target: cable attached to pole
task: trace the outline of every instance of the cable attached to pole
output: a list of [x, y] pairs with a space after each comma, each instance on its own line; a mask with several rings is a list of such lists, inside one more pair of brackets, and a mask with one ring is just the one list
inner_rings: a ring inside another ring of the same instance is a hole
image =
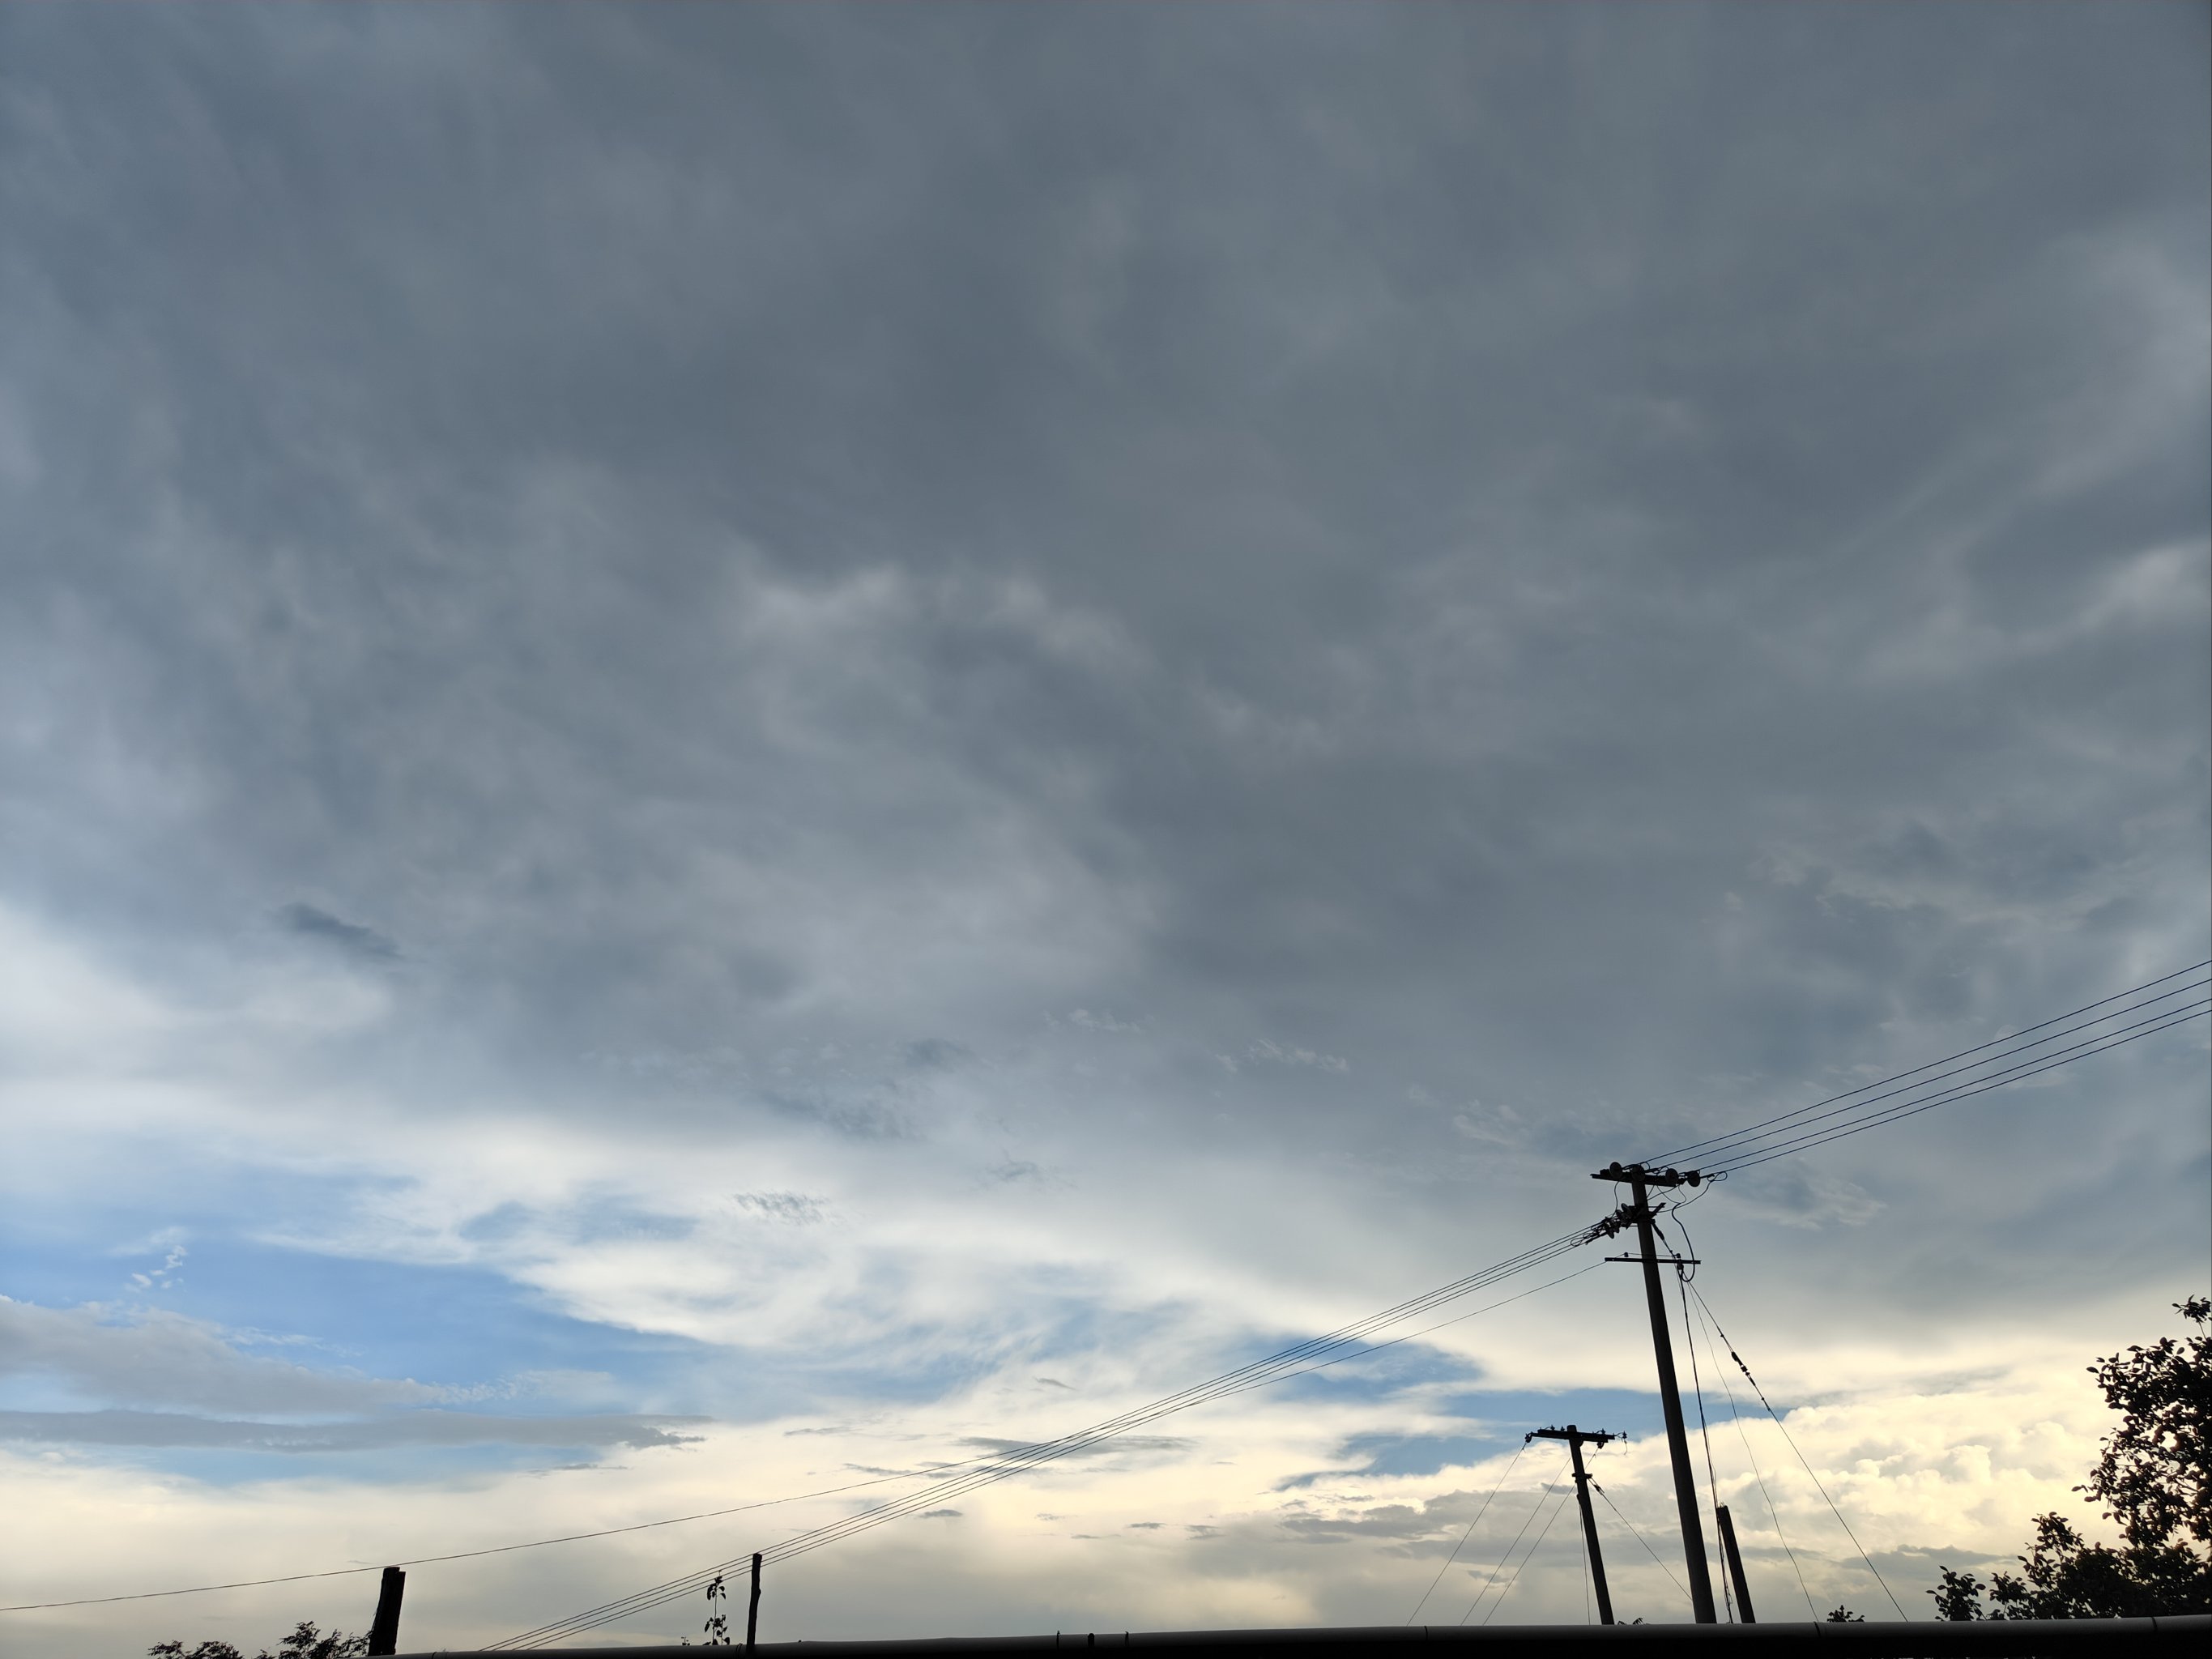
[[1692, 1291], [1729, 1350], [1729, 1355], [1748, 1382], [1802, 1466], [1880, 1586], [1903, 1620], [1911, 1617], [1905, 1611], [1817, 1474], [1766, 1397], [1703, 1296], [1692, 1287]]
[[[1689, 1307], [1690, 1269], [1684, 1262], [1676, 1263], [1679, 1294], [1683, 1313], [1684, 1334], [1692, 1364], [1693, 1393], [1696, 1400], [1705, 1457], [1708, 1467], [1709, 1497], [1717, 1511], [1718, 1504], [1718, 1485], [1710, 1439], [1709, 1424], [1702, 1395], [1701, 1373]], [[1730, 1623], [1738, 1622], [1728, 1575], [1721, 1574], [1723, 1607]], [[1695, 1255], [1686, 1226], [1682, 1226], [1678, 1215], [1675, 1221], [1685, 1242], [1678, 1255], [1685, 1258]], [[1716, 1515], [1717, 1532], [1719, 1524]]]
[[1649, 1541], [1618, 1507], [1599, 1483], [1593, 1480], [1590, 1484], [1623, 1525], [1636, 1539], [1686, 1600], [1691, 1599], [1689, 1591]]
[[1456, 1622], [1462, 1626], [1493, 1587], [1547, 1500], [1553, 1495], [1558, 1475], [1565, 1472], [1570, 1460], [1565, 1458], [1552, 1480], [1542, 1488], [1536, 1504], [1532, 1507], [1530, 1515], [1502, 1553], [1499, 1562], [1466, 1611]]
[[1743, 1444], [1748, 1463], [1761, 1492], [1770, 1519], [1801, 1588], [1811, 1618], [1817, 1621], [1820, 1616], [1794, 1552], [1788, 1542], [1777, 1507], [1765, 1481], [1762, 1470], [1753, 1449], [1742, 1418], [1715, 1347], [1715, 1342], [1699, 1299], [1699, 1325], [1705, 1334], [1709, 1353], [1715, 1359], [1717, 1374], [1730, 1407], [1732, 1421]]
[[1410, 1626], [1472, 1536], [1473, 1532], [1526, 1452], [1529, 1443], [1524, 1440], [1469, 1523], [1464, 1534], [1404, 1622], [1407, 1626]]

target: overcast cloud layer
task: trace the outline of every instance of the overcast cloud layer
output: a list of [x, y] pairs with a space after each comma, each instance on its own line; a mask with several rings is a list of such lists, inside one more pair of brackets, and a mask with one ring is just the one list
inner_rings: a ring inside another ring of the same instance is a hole
[[[1499, 6], [7, 8], [0, 34], [0, 1097], [8, 1253], [0, 1277], [1, 1601], [22, 1603], [365, 1564], [656, 1519], [950, 1461], [1090, 1422], [1595, 1219], [1611, 1198], [1586, 1172], [1935, 1058], [2207, 957], [2212, 358], [2207, 14], [2200, 6]], [[2212, 1167], [2203, 1024], [1731, 1181], [1692, 1217], [1708, 1295], [1914, 1615], [1936, 1567], [2005, 1558], [2081, 1475], [2105, 1420], [2081, 1369], [2206, 1287]], [[1614, 1267], [1311, 1383], [1229, 1402], [793, 1566], [767, 1604], [773, 1638], [1402, 1620], [1528, 1430], [1558, 1414], [1632, 1431], [1607, 1487], [1655, 1539], [1673, 1526], [1640, 1297]], [[842, 1513], [825, 1502], [413, 1573], [409, 1644], [487, 1641]], [[8, 1618], [10, 1650], [70, 1655], [367, 1619], [374, 1579]], [[1888, 1605], [1770, 1429], [1715, 1431], [1722, 1492], [1755, 1517], [1754, 1452], [1820, 1604]], [[1528, 1461], [1424, 1618], [1456, 1618], [1551, 1474]], [[1538, 1559], [1499, 1618], [1581, 1618], [1578, 1568], [1564, 1544]], [[1749, 1539], [1762, 1595], [1801, 1595], [1769, 1520]], [[1687, 1616], [1638, 1550], [1623, 1613]], [[611, 1632], [628, 1641], [690, 1634], [690, 1603]]]

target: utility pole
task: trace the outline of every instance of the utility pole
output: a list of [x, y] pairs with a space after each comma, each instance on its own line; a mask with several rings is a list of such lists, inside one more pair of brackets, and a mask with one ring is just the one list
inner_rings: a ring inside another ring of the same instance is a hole
[[762, 1553], [757, 1552], [752, 1554], [750, 1563], [750, 1579], [746, 1630], [745, 1650], [749, 1659], [754, 1655], [756, 1648], [758, 1610], [761, 1595]]
[[1635, 1222], [1640, 1243], [1640, 1255], [1607, 1259], [1640, 1261], [1643, 1269], [1694, 1617], [1698, 1623], [1716, 1624], [1717, 1620], [1660, 1276], [1650, 1188], [1699, 1185], [1702, 1178], [1698, 1171], [1651, 1170], [1640, 1164], [1621, 1165], [1617, 1162], [1594, 1174], [1595, 1180], [1630, 1183], [1633, 1200], [1621, 1218]]
[[1583, 1464], [1581, 1448], [1586, 1443], [1600, 1446], [1627, 1437], [1606, 1431], [1583, 1431], [1571, 1423], [1564, 1429], [1550, 1426], [1525, 1434], [1523, 1443], [1540, 1437], [1564, 1440], [1568, 1443], [1601, 1625], [1609, 1626], [1615, 1623], [1588, 1488], [1590, 1478]]

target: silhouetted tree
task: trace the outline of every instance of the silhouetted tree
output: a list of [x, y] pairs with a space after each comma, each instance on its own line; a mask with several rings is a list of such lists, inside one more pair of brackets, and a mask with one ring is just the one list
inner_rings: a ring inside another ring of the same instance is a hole
[[1941, 1568], [1941, 1583], [1931, 1594], [1942, 1619], [2110, 1617], [2212, 1611], [2212, 1299], [2196, 1296], [2174, 1307], [2197, 1328], [2194, 1335], [2102, 1358], [2091, 1369], [2110, 1407], [2122, 1413], [2121, 1426], [2104, 1440], [2100, 1459], [2080, 1490], [2120, 1527], [2122, 1547], [2088, 1544], [2075, 1528], [2055, 1512], [2036, 1517], [2036, 1538], [2019, 1575], [1996, 1571], [1987, 1587], [1990, 1609], [1982, 1607], [1983, 1587], [1974, 1575]]
[[[313, 1621], [301, 1621], [292, 1632], [281, 1640], [276, 1655], [264, 1648], [257, 1659], [356, 1659], [367, 1652], [368, 1639], [365, 1634], [348, 1636], [336, 1632], [321, 1633]], [[149, 1659], [245, 1659], [239, 1648], [221, 1640], [204, 1640], [196, 1647], [187, 1650], [180, 1641], [172, 1640], [155, 1644], [148, 1650]]]

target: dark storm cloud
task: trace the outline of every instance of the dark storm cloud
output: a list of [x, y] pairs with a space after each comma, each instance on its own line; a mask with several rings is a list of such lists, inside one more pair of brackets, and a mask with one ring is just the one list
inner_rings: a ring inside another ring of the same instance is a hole
[[602, 1109], [583, 1052], [748, 1055], [684, 1084], [710, 1111], [764, 1112], [886, 1148], [927, 1135], [933, 1101], [1063, 1009], [1110, 1009], [1141, 1037], [1163, 1152], [1213, 1136], [1496, 1180], [1495, 1148], [1580, 1157], [1643, 1119], [1694, 1125], [1946, 1019], [1997, 1027], [2193, 958], [2203, 894], [2204, 18], [2197, 9], [945, 8], [9, 14], [2, 425], [16, 564], [4, 671], [44, 714], [9, 739], [2, 823], [40, 894], [90, 931], [157, 940], [213, 935], [301, 890], [329, 897], [306, 931], [373, 955], [368, 914], [438, 966], [398, 1018], [492, 1049], [548, 1112]]

